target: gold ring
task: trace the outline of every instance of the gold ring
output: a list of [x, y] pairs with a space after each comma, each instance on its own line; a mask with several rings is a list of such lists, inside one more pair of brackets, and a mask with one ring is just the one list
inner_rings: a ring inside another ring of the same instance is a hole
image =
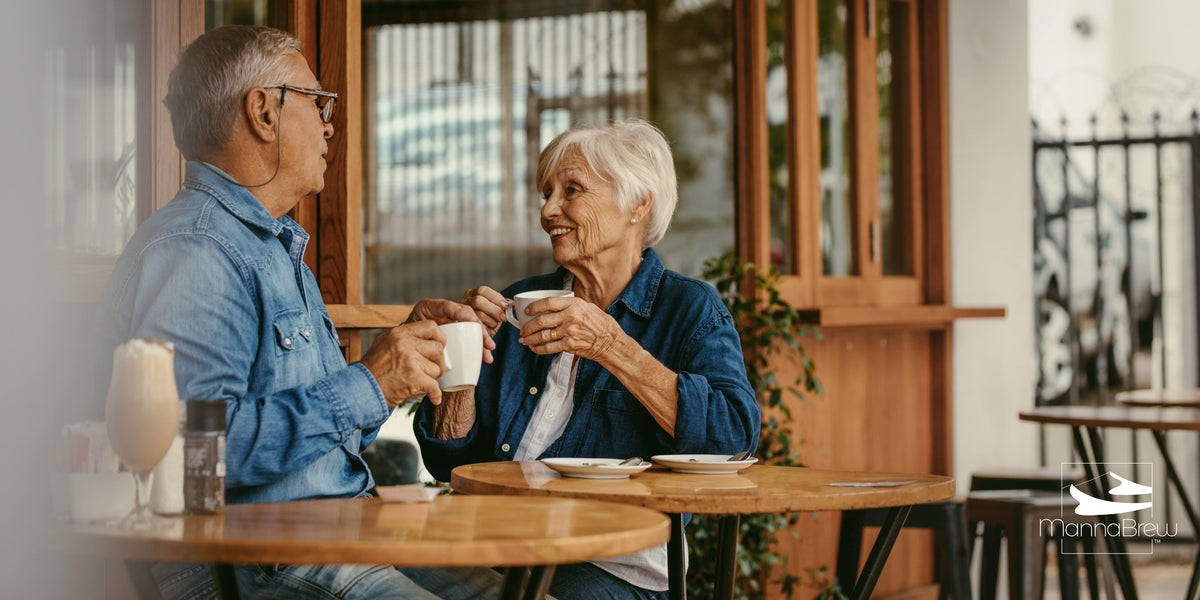
[[557, 335], [556, 329], [551, 329], [551, 336], [552, 340], [557, 340], [558, 336]]

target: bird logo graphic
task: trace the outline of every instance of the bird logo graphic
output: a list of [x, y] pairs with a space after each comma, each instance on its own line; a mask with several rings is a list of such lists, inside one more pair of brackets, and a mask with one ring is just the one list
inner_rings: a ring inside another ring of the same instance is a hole
[[[1082, 491], [1073, 484], [1069, 486], [1070, 495], [1077, 501], [1076, 514], [1091, 516], [1124, 514], [1152, 507], [1152, 502], [1117, 502], [1094, 497]], [[1109, 471], [1106, 475], [1118, 481], [1119, 485], [1109, 490], [1109, 494], [1114, 497], [1119, 496], [1125, 497], [1152, 494], [1152, 488], [1121, 477]]]

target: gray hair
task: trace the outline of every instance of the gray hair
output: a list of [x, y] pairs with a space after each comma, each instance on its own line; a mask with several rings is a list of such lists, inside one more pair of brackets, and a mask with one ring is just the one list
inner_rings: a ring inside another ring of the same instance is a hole
[[678, 199], [677, 183], [672, 155], [667, 140], [659, 129], [643, 120], [617, 121], [607, 126], [574, 127], [558, 135], [543, 150], [539, 159], [536, 178], [538, 190], [545, 189], [566, 156], [574, 149], [596, 175], [614, 185], [614, 200], [623, 211], [630, 211], [639, 199], [649, 195], [653, 200], [648, 218], [648, 228], [642, 242], [642, 248], [652, 247], [660, 241], [669, 227]]
[[284, 83], [293, 75], [293, 68], [284, 61], [287, 54], [300, 52], [301, 42], [289, 33], [264, 26], [229, 25], [215, 29], [200, 36], [181, 52], [178, 63], [170, 74], [165, 104], [170, 113], [176, 145], [188, 160], [201, 160], [223, 150], [232, 139], [235, 124], [246, 94], [254, 87]]

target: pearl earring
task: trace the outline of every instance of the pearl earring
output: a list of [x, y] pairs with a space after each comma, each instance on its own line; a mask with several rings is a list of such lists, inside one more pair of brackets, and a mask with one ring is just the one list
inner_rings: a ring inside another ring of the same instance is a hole
[[637, 222], [637, 218], [635, 217], [633, 218], [631, 218], [631, 224], [636, 224]]

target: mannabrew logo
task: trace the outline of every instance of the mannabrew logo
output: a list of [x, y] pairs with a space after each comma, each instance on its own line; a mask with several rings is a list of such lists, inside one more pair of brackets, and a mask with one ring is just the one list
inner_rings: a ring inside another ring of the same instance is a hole
[[[1122, 514], [1141, 510], [1153, 507], [1153, 502], [1117, 502], [1094, 497], [1082, 491], [1074, 484], [1069, 484], [1070, 495], [1079, 503], [1074, 510], [1076, 514], [1089, 516]], [[1124, 478], [1110, 471], [1106, 475], [1120, 482], [1119, 485], [1108, 490], [1109, 495], [1118, 497], [1129, 496], [1152, 495], [1153, 491], [1152, 487], [1139, 484]], [[1103, 474], [1098, 479], [1104, 479]]]
[[[1082, 553], [1112, 554], [1109, 538], [1128, 538], [1157, 543], [1164, 537], [1178, 536], [1178, 523], [1173, 526], [1149, 522], [1153, 517], [1154, 492], [1153, 487], [1136, 482], [1130, 472], [1134, 470], [1134, 465], [1141, 465], [1145, 480], [1154, 481], [1152, 463], [1099, 463], [1092, 466], [1089, 472], [1100, 473], [1095, 479], [1084, 482], [1076, 482], [1060, 475], [1060, 489], [1064, 492], [1061, 496], [1060, 518], [1039, 520], [1039, 534], [1082, 540], [1098, 540], [1102, 542], [1094, 545], [1095, 552], [1077, 552]], [[1148, 510], [1138, 518], [1094, 519]], [[1062, 463], [1062, 473], [1085, 467], [1084, 463]], [[1093, 483], [1095, 488], [1106, 491], [1112, 500], [1090, 492]], [[1149, 551], [1136, 554], [1153, 554], [1152, 543]], [[1066, 551], [1066, 545], [1060, 543], [1060, 552]]]

